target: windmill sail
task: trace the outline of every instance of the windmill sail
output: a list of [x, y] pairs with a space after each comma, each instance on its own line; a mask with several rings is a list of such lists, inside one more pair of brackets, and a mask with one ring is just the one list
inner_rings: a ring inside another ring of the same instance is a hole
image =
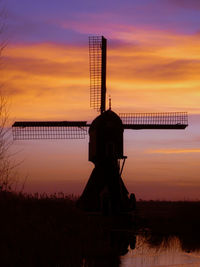
[[22, 122], [16, 122], [12, 125], [13, 139], [16, 140], [23, 140], [44, 139], [84, 139], [85, 137], [88, 133], [88, 126], [86, 121], [26, 121]]
[[124, 128], [125, 129], [155, 129], [185, 129], [188, 125], [188, 117], [187, 112], [165, 112], [163, 113], [120, 113], [119, 115], [122, 120]]
[[101, 112], [102, 113], [105, 111], [106, 107], [106, 52], [107, 40], [102, 36], [92, 36], [90, 37], [89, 38], [89, 53], [90, 75], [90, 106], [96, 110]]

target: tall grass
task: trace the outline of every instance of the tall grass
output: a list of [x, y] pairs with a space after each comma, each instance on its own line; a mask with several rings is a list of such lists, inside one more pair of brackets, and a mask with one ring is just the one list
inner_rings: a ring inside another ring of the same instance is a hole
[[97, 258], [107, 258], [107, 262], [114, 261], [116, 265], [109, 266], [119, 266], [119, 253], [118, 248], [112, 248], [110, 245], [109, 229], [104, 228], [97, 218], [88, 217], [85, 213], [76, 208], [76, 198], [67, 196], [61, 193], [52, 195], [40, 194], [29, 195], [0, 191], [0, 211], [1, 215], [0, 224], [0, 265], [3, 266], [55, 266], [82, 266], [85, 260], [85, 264]]

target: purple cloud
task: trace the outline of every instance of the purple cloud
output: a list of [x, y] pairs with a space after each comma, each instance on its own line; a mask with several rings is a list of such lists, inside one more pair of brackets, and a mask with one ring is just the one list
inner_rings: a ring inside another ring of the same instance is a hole
[[[79, 0], [71, 1], [60, 0], [60, 2], [48, 0], [39, 1], [23, 0], [18, 1], [8, 0], [6, 2], [8, 13], [8, 25], [13, 34], [13, 42], [50, 42], [71, 43], [84, 42], [86, 36], [91, 33], [104, 34], [104, 32], [108, 34], [116, 30], [116, 28], [121, 26], [125, 28], [132, 27], [160, 29], [166, 31], [174, 31], [192, 33], [197, 32], [200, 20], [200, 16], [198, 12], [194, 13], [194, 9], [180, 8], [178, 7], [186, 7], [199, 9], [200, 5], [199, 1], [191, 0], [164, 0], [166, 1], [154, 0], [150, 1], [144, 0], [139, 1], [133, 0], [127, 0], [125, 4], [120, 0], [92, 2], [88, 0], [84, 1]], [[81, 28], [87, 29], [85, 31], [81, 31]], [[175, 6], [178, 8], [173, 8]]]
[[194, 9], [199, 9], [200, 11], [200, 1], [198, 0], [168, 0], [166, 1], [173, 5], [175, 5], [179, 7]]

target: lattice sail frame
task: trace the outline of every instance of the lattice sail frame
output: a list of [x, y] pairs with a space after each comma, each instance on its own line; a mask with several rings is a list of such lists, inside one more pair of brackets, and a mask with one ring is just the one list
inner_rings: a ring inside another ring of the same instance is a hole
[[99, 112], [100, 110], [102, 114], [102, 112], [105, 111], [105, 105], [106, 83], [106, 39], [102, 36], [90, 36], [89, 39], [89, 56], [90, 78], [90, 106]]
[[15, 122], [13, 126], [12, 127], [13, 139], [16, 140], [27, 140], [58, 139], [84, 139], [88, 133], [88, 128], [86, 122], [61, 122], [56, 121], [49, 122], [51, 121], [47, 122]]
[[120, 113], [119, 115], [122, 120], [125, 129], [155, 129], [183, 129], [187, 127], [188, 125], [188, 116], [187, 112], [166, 112], [162, 113], [158, 112], [160, 113]]

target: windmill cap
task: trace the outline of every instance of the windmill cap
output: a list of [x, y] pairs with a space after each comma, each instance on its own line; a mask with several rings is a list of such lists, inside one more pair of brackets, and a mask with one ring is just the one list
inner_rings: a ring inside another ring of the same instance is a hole
[[117, 128], [123, 128], [122, 120], [121, 119], [116, 113], [109, 109], [110, 110], [108, 110], [104, 112], [93, 120], [90, 127], [89, 132], [94, 129], [97, 128], [104, 128], [110, 125], [115, 126]]

